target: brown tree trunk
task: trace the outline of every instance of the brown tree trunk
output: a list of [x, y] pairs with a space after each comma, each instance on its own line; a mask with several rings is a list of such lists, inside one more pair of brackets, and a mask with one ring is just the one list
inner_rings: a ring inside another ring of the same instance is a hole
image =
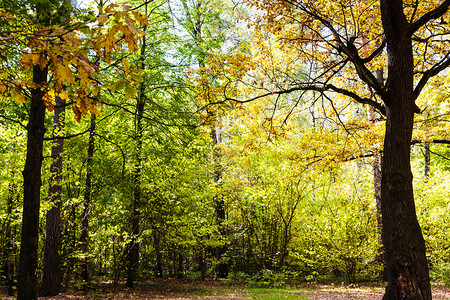
[[60, 223], [61, 225], [61, 185], [63, 161], [62, 155], [64, 147], [63, 139], [57, 137], [62, 135], [64, 131], [65, 113], [65, 101], [59, 97], [55, 97], [55, 102], [53, 136], [56, 140], [52, 148], [51, 153], [53, 160], [50, 169], [51, 177], [50, 175], [49, 197], [53, 207], [47, 212], [46, 219], [46, 231], [44, 251], [44, 257], [43, 274], [40, 293], [40, 296], [53, 296], [58, 294], [60, 290], [61, 280], [60, 262], [61, 234]]
[[[136, 123], [135, 128], [136, 136], [135, 134], [136, 144], [136, 160], [134, 174], [134, 183], [133, 200], [131, 212], [131, 242], [127, 245], [128, 253], [127, 252], [128, 259], [128, 263], [126, 287], [134, 288], [134, 282], [136, 278], [136, 273], [139, 261], [139, 245], [138, 238], [140, 231], [140, 213], [139, 213], [141, 198], [141, 181], [142, 159], [143, 129], [143, 116], [145, 104], [145, 86], [141, 83], [140, 92], [137, 100], [136, 109]], [[142, 46], [142, 52], [145, 52], [145, 37]], [[143, 53], [141, 53], [143, 58]]]
[[[216, 268], [217, 276], [220, 278], [226, 278], [228, 275], [228, 264], [225, 260], [225, 255], [227, 251], [226, 238], [227, 232], [224, 224], [226, 216], [226, 211], [225, 202], [223, 196], [219, 194], [220, 195], [215, 195], [216, 205], [215, 211], [216, 217], [216, 222], [220, 232], [222, 240], [222, 244], [214, 248], [213, 251], [214, 254], [219, 263]], [[221, 185], [222, 173], [222, 165], [221, 163], [222, 155], [219, 147], [222, 142], [221, 121], [219, 118], [219, 123], [217, 127], [211, 131], [211, 136], [213, 140], [214, 144], [214, 151], [213, 155], [214, 159], [214, 180], [216, 185]]]
[[95, 140], [96, 120], [96, 116], [91, 114], [91, 121], [90, 125], [87, 158], [86, 177], [85, 182], [84, 205], [82, 215], [81, 224], [80, 247], [82, 252], [84, 256], [81, 262], [81, 277], [84, 282], [85, 289], [90, 281], [88, 263], [87, 253], [88, 255], [89, 232], [88, 232], [91, 207], [92, 178], [92, 160], [94, 153]]
[[[53, 296], [59, 294], [61, 283], [60, 256], [61, 244], [61, 230], [60, 226], [61, 222], [61, 188], [63, 160], [62, 155], [64, 148], [64, 143], [62, 138], [58, 138], [54, 143], [51, 150], [52, 162], [50, 169], [49, 197], [52, 207], [47, 213], [46, 218], [46, 230], [44, 250], [44, 256], [43, 275], [41, 285], [40, 296]], [[55, 103], [53, 129], [53, 138], [62, 137], [65, 126], [65, 107], [66, 101], [60, 97], [55, 97]], [[69, 23], [71, 6], [71, 0], [63, 0], [62, 20]], [[58, 57], [62, 62], [62, 56]]]
[[387, 300], [396, 299], [431, 299], [431, 292], [428, 265], [425, 253], [425, 243], [417, 220], [414, 201], [410, 160], [410, 150], [415, 106], [413, 92], [413, 63], [412, 40], [407, 32], [408, 23], [403, 13], [403, 4], [401, 0], [381, 0], [381, 15], [387, 43], [388, 69], [387, 92], [382, 96], [386, 107], [386, 128], [382, 166], [381, 198], [383, 229], [383, 238], [388, 279], [388, 285], [383, 299]]
[[[143, 137], [143, 119], [146, 95], [145, 92], [145, 81], [140, 84], [136, 107], [135, 131], [136, 153], [136, 158], [134, 174], [134, 183], [133, 200], [131, 212], [131, 242], [127, 245], [128, 251], [128, 263], [126, 287], [134, 288], [134, 283], [139, 262], [139, 244], [138, 239], [140, 232], [140, 212], [139, 212], [141, 200], [141, 177], [142, 179], [141, 171], [143, 166], [142, 163]], [[141, 70], [145, 70], [146, 66], [145, 64], [146, 40], [145, 35], [142, 39], [139, 62]], [[145, 13], [147, 16], [147, 9], [148, 5], [146, 3], [145, 8]], [[144, 34], [147, 30], [147, 26], [143, 26]]]
[[[375, 153], [373, 157], [372, 163], [373, 183], [374, 190], [373, 188], [375, 202], [376, 206], [376, 210], [377, 228], [379, 232], [380, 252], [377, 258], [378, 262], [382, 265], [384, 265], [384, 249], [382, 245], [383, 237], [382, 222], [381, 199], [381, 179], [380, 156], [378, 153]], [[373, 107], [368, 106], [368, 118], [370, 122], [375, 123], [376, 121], [375, 113]], [[381, 86], [384, 82], [384, 75], [383, 69], [377, 69], [376, 74], [377, 79]], [[380, 279], [386, 282], [387, 276], [385, 270], [380, 272]]]
[[424, 161], [425, 159], [424, 168], [424, 174], [425, 180], [427, 180], [429, 179], [430, 165], [431, 160], [430, 143], [428, 142], [427, 141], [424, 145]]
[[[37, 299], [38, 286], [37, 275], [38, 255], [39, 223], [40, 197], [40, 188], [42, 184], [41, 175], [41, 171], [43, 156], [43, 142], [45, 130], [44, 120], [46, 108], [43, 101], [44, 92], [41, 88], [36, 88], [31, 91], [32, 96], [30, 105], [29, 120], [27, 127], [27, 150], [25, 166], [23, 171], [24, 189], [21, 246], [19, 260], [18, 289], [18, 300], [30, 300]], [[47, 82], [48, 67], [42, 69], [38, 66], [33, 66], [33, 82], [40, 85]]]
[[13, 296], [15, 295], [14, 282], [14, 277], [15, 259], [14, 261], [15, 244], [12, 232], [11, 223], [13, 209], [14, 203], [14, 199], [16, 192], [16, 187], [14, 182], [10, 182], [8, 189], [8, 196], [6, 205], [6, 209], [7, 217], [5, 227], [5, 237], [6, 241], [2, 259], [4, 263], [3, 268], [3, 275], [6, 280], [6, 284], [8, 288], [8, 295]]
[[156, 263], [154, 272], [156, 277], [161, 278], [162, 278], [164, 274], [163, 275], [162, 257], [161, 246], [160, 241], [159, 232], [157, 232], [156, 226], [153, 226], [153, 234], [152, 232], [153, 238], [153, 244], [155, 252], [156, 259]]

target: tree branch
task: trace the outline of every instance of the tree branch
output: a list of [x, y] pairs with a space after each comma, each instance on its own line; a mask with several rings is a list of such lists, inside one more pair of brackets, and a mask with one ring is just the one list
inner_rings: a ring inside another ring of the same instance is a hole
[[82, 132], [71, 135], [65, 136], [60, 136], [48, 137], [44, 137], [44, 141], [55, 140], [63, 139], [62, 140], [68, 139], [82, 135], [90, 131], [88, 129]]
[[[440, 144], [449, 144], [450, 146], [450, 140], [440, 139], [436, 139], [428, 142], [431, 142], [429, 143]], [[412, 140], [411, 143], [412, 145], [417, 144], [424, 143], [424, 141], [418, 140]]]
[[228, 101], [245, 104], [244, 103], [250, 102], [273, 95], [278, 95], [287, 94], [298, 91], [317, 91], [322, 93], [328, 91], [335, 92], [340, 94], [351, 98], [357, 102], [362, 104], [366, 104], [370, 105], [384, 116], [386, 113], [384, 106], [380, 103], [368, 98], [364, 98], [351, 91], [346, 90], [335, 86], [331, 84], [327, 84], [319, 85], [310, 84], [310, 85], [291, 87], [293, 88], [278, 91], [268, 92], [249, 99], [243, 100], [239, 100], [225, 96], [225, 100], [212, 103], [210, 103], [206, 106], [217, 104], [222, 104]]
[[433, 20], [439, 18], [445, 14], [448, 10], [450, 6], [450, 0], [444, 0], [439, 6], [425, 14], [416, 21], [410, 25], [410, 27], [408, 31], [409, 35], [411, 35], [424, 25], [431, 20]]
[[357, 73], [361, 80], [375, 90], [378, 94], [383, 95], [384, 93], [384, 87], [364, 64], [373, 59], [382, 52], [386, 44], [384, 38], [381, 45], [372, 53], [364, 59], [360, 57], [358, 50], [354, 44], [356, 37], [352, 37], [344, 42], [341, 36], [330, 21], [322, 16], [317, 12], [311, 11], [301, 4], [297, 5], [290, 0], [283, 0], [286, 2], [294, 6], [296, 6], [312, 17], [316, 19], [329, 29], [333, 36], [336, 46], [333, 45], [338, 52], [345, 54], [353, 64]]
[[414, 100], [417, 99], [425, 85], [431, 77], [435, 76], [445, 69], [450, 66], [450, 53], [447, 53], [445, 57], [437, 64], [425, 72], [424, 73], [418, 83], [414, 89], [413, 96], [414, 96]]
[[21, 122], [18, 120], [10, 118], [4, 115], [0, 115], [0, 118], [2, 118], [8, 121], [15, 123], [19, 125], [24, 129], [26, 130], [27, 129], [26, 125], [25, 125]]

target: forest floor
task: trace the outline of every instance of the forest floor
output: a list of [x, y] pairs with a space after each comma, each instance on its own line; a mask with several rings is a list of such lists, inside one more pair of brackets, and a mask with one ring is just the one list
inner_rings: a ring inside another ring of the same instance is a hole
[[[281, 288], [251, 288], [239, 285], [235, 285], [225, 284], [219, 281], [201, 281], [166, 279], [152, 279], [138, 283], [135, 289], [128, 289], [120, 285], [114, 290], [111, 284], [103, 282], [95, 283], [89, 291], [70, 290], [53, 297], [40, 297], [39, 299], [53, 300], [100, 299], [156, 299], [179, 300], [183, 299], [234, 300], [245, 300], [249, 299], [264, 300], [275, 300], [280, 299], [295, 300], [299, 299], [304, 300], [309, 299], [313, 300], [356, 299], [360, 300], [363, 299], [382, 299], [384, 287], [380, 284], [337, 285], [303, 284], [295, 287]], [[433, 285], [433, 300], [450, 299], [450, 288], [446, 286]], [[0, 299], [15, 299], [12, 297], [8, 297], [6, 291], [6, 287], [0, 286]]]

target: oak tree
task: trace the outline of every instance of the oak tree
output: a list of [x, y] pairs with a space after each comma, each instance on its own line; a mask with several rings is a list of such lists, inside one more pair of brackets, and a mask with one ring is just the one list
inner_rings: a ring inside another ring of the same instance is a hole
[[[258, 13], [247, 19], [250, 28], [257, 32], [260, 40], [270, 40], [271, 46], [287, 64], [278, 65], [269, 59], [263, 60], [264, 52], [259, 45], [265, 42], [256, 43], [256, 50], [249, 53], [256, 59], [246, 59], [248, 67], [241, 60], [238, 65], [247, 70], [250, 78], [256, 74], [265, 79], [252, 89], [258, 96], [241, 100], [229, 93], [226, 99], [232, 102], [248, 102], [266, 96], [278, 96], [300, 91], [314, 91], [333, 102], [332, 97], [340, 97], [364, 105], [372, 106], [380, 119], [385, 118], [386, 129], [384, 139], [381, 185], [381, 203], [384, 244], [388, 282], [384, 299], [431, 299], [430, 281], [424, 241], [416, 216], [410, 162], [410, 148], [412, 137], [414, 114], [422, 112], [415, 102], [428, 81], [450, 65], [450, 55], [447, 43], [448, 27], [447, 20], [450, 1], [404, 1], [400, 0], [362, 1], [355, 0], [341, 1], [268, 1], [250, 0], [246, 2]], [[232, 81], [229, 75], [221, 92], [232, 89]], [[299, 66], [312, 66], [307, 73], [299, 77]], [[384, 70], [388, 78], [376, 77], [377, 70]]]

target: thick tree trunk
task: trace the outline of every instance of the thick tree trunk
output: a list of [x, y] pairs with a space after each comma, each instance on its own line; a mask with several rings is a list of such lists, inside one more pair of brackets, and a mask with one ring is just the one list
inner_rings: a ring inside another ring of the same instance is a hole
[[[39, 88], [36, 88], [31, 91], [32, 96], [30, 106], [29, 121], [27, 127], [27, 152], [25, 165], [23, 173], [24, 185], [24, 192], [22, 222], [22, 228], [21, 245], [19, 261], [18, 290], [18, 300], [30, 300], [37, 299], [38, 286], [37, 275], [38, 255], [39, 223], [40, 195], [40, 188], [42, 184], [41, 177], [41, 171], [43, 156], [43, 142], [45, 130], [44, 122], [45, 112], [46, 108], [43, 101], [44, 91]], [[38, 66], [33, 66], [33, 82], [39, 85], [47, 81], [47, 76], [48, 70], [46, 66], [43, 70]]]
[[412, 41], [407, 32], [408, 24], [403, 12], [403, 4], [401, 0], [381, 0], [381, 15], [387, 43], [388, 67], [387, 91], [383, 97], [386, 108], [387, 117], [382, 166], [381, 198], [383, 231], [383, 238], [388, 279], [388, 284], [383, 300], [400, 299], [431, 299], [431, 292], [428, 265], [425, 253], [425, 243], [417, 220], [414, 201], [410, 160], [410, 147], [412, 135], [414, 113], [413, 80], [413, 62]]
[[81, 277], [84, 282], [84, 287], [88, 287], [87, 286], [90, 280], [89, 273], [88, 262], [87, 253], [88, 255], [89, 232], [88, 230], [89, 226], [89, 222], [91, 207], [92, 179], [92, 161], [94, 153], [95, 140], [96, 120], [96, 116], [91, 114], [91, 121], [90, 125], [87, 158], [87, 164], [85, 184], [84, 204], [81, 222], [81, 227], [80, 244], [81, 252], [85, 255], [81, 262]]
[[[44, 257], [43, 274], [40, 293], [40, 296], [53, 296], [58, 294], [60, 290], [61, 280], [60, 262], [61, 234], [61, 230], [60, 226], [61, 222], [61, 185], [63, 161], [62, 157], [63, 149], [63, 138], [57, 138], [53, 146], [51, 154], [53, 160], [50, 169], [51, 177], [50, 175], [49, 197], [53, 207], [47, 212], [46, 219], [46, 231], [44, 251]], [[55, 103], [53, 133], [53, 138], [61, 136], [64, 131], [65, 111], [65, 101], [59, 97], [55, 97]]]
[[428, 265], [425, 253], [425, 245], [416, 216], [413, 193], [412, 178], [409, 162], [410, 135], [406, 132], [412, 129], [412, 125], [408, 126], [404, 119], [404, 108], [388, 107], [388, 113], [382, 170], [381, 202], [382, 206], [383, 235], [388, 283], [384, 299], [431, 299], [430, 283], [428, 272]]

